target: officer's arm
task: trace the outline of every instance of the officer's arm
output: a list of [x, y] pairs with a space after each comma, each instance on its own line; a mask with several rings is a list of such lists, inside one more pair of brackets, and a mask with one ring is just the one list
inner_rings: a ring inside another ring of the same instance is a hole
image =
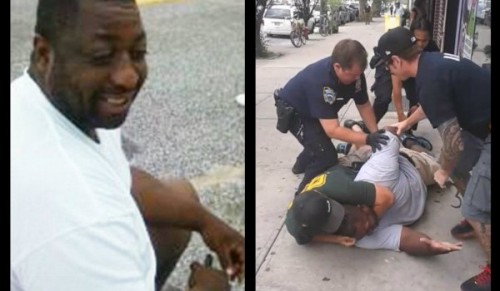
[[357, 145], [362, 145], [366, 143], [366, 134], [361, 132], [354, 132], [353, 130], [340, 126], [338, 119], [320, 119], [320, 122], [326, 134], [331, 138], [340, 140]]
[[376, 132], [378, 129], [376, 120], [372, 105], [369, 101], [368, 101], [363, 104], [356, 104], [356, 106], [366, 126], [371, 133]]
[[444, 122], [438, 126], [438, 130], [440, 134], [443, 141], [443, 146], [441, 150], [440, 161], [440, 165], [442, 170], [446, 171], [447, 173], [451, 173], [455, 166], [458, 159], [464, 148], [463, 143], [461, 136], [461, 130], [460, 126], [456, 117]]
[[392, 85], [392, 101], [396, 110], [397, 114], [398, 122], [400, 122], [406, 119], [404, 115], [404, 113], [402, 103], [402, 96], [401, 92], [402, 88], [402, 84], [401, 80], [397, 77], [393, 75], [391, 75]]

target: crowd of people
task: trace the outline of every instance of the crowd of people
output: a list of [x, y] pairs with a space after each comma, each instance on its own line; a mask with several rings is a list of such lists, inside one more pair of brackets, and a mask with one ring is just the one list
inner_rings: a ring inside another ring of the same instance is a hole
[[[485, 253], [486, 265], [480, 273], [461, 283], [461, 290], [491, 290], [491, 111], [491, 74], [470, 60], [448, 53], [442, 53], [431, 39], [432, 31], [421, 1], [415, 1], [408, 30], [404, 25], [389, 30], [380, 37], [371, 60], [367, 63], [367, 51], [356, 39], [343, 39], [336, 44], [331, 56], [308, 65], [274, 93], [278, 119], [276, 128], [284, 133], [290, 132], [303, 147], [292, 168], [293, 174], [305, 173], [287, 212], [286, 227], [299, 245], [314, 241], [373, 249], [385, 249], [405, 252], [417, 256], [428, 256], [444, 254], [460, 250], [463, 244], [436, 240], [411, 228], [412, 224], [420, 218], [424, 210], [428, 185], [436, 184], [443, 189], [452, 182], [465, 199], [461, 209], [464, 220], [451, 228], [451, 234], [458, 239], [476, 237]], [[443, 144], [438, 158], [431, 155], [432, 145], [429, 141], [412, 135], [417, 123], [426, 118], [440, 136]], [[352, 98], [363, 121], [347, 120], [342, 127], [338, 112]], [[375, 82], [371, 88], [376, 95], [373, 107], [369, 101], [364, 71], [368, 64], [376, 70]], [[398, 122], [384, 129], [378, 127], [391, 102], [395, 105]], [[404, 113], [401, 100], [403, 87], [410, 104], [408, 114]], [[332, 138], [346, 143], [334, 146]], [[396, 2], [396, 13], [402, 9]]]

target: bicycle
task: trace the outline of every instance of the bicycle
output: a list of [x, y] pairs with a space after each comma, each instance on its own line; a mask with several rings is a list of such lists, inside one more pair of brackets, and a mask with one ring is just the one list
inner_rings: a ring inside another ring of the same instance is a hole
[[322, 14], [324, 15], [320, 15], [320, 23], [319, 32], [321, 36], [325, 37], [329, 35], [330, 33], [330, 22], [326, 14]]
[[290, 34], [290, 38], [293, 45], [298, 48], [301, 46], [306, 44], [307, 32], [308, 32], [303, 21], [301, 23], [300, 19], [295, 18], [291, 20], [292, 30]]

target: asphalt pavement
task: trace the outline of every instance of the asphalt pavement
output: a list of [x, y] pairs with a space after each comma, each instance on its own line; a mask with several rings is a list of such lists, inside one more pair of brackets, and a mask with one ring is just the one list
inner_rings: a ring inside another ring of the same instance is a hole
[[[362, 22], [349, 23], [340, 27], [339, 33], [324, 37], [317, 34], [312, 34], [306, 46], [294, 48], [288, 39], [272, 39], [268, 42], [270, 50], [282, 56], [271, 59], [257, 59], [256, 64], [256, 226], [256, 289], [264, 291], [282, 290], [293, 291], [305, 290], [380, 291], [400, 290], [417, 291], [440, 290], [458, 290], [462, 282], [480, 271], [479, 266], [485, 263], [484, 256], [477, 241], [473, 240], [465, 241], [462, 251], [430, 258], [418, 258], [394, 251], [370, 250], [323, 244], [298, 245], [283, 225], [287, 208], [302, 177], [290, 172], [301, 147], [292, 135], [279, 133], [276, 129], [276, 114], [272, 94], [275, 89], [284, 86], [288, 80], [309, 64], [330, 55], [336, 43], [341, 39], [350, 38], [359, 40], [367, 50], [370, 58], [373, 54], [373, 48], [384, 31], [385, 26], [382, 18], [374, 18], [372, 24], [366, 25]], [[449, 231], [461, 218], [460, 211], [450, 206], [457, 203], [453, 186], [442, 191], [435, 186], [430, 188], [425, 211], [421, 219], [412, 226], [435, 239], [455, 242]], [[433, 154], [438, 154], [442, 144], [437, 131], [432, 129], [428, 120], [421, 121], [415, 134], [425, 137], [434, 144]], [[361, 118], [351, 100], [339, 113], [340, 121]], [[378, 126], [388, 125], [397, 121], [396, 112], [388, 112]], [[368, 86], [374, 83], [374, 72], [368, 67], [365, 72]], [[370, 99], [373, 103], [373, 93], [369, 92]]]
[[[197, 189], [203, 203], [215, 213], [243, 234], [245, 229], [244, 204], [244, 155], [245, 151], [244, 128], [244, 108], [235, 103], [235, 96], [244, 92], [245, 85], [244, 72], [244, 2], [239, 0], [200, 0], [178, 1], [139, 0], [144, 25], [148, 36], [148, 52], [149, 76], [132, 109], [122, 129], [126, 139], [136, 145], [132, 159], [133, 164], [143, 168], [159, 178], [182, 177], [190, 179]], [[37, 0], [11, 0], [11, 81], [21, 74], [29, 63]], [[209, 251], [204, 245], [200, 237], [196, 235], [167, 283], [184, 289], [189, 271], [189, 264], [194, 260], [202, 261]], [[236, 286], [235, 290], [244, 290], [244, 285]]]

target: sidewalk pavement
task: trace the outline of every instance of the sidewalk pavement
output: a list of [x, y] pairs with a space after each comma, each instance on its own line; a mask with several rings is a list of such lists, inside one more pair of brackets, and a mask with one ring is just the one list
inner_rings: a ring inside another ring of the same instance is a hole
[[[366, 25], [362, 22], [348, 24], [340, 27], [340, 32], [324, 38], [316, 34], [311, 35], [307, 45], [300, 48], [289, 47], [269, 48], [275, 52], [281, 52], [283, 56], [271, 60], [257, 59], [256, 64], [256, 239], [256, 290], [347, 290], [351, 291], [364, 290], [370, 291], [407, 290], [412, 291], [445, 290], [458, 290], [462, 282], [480, 271], [478, 266], [484, 264], [484, 256], [477, 241], [473, 240], [464, 241], [463, 250], [449, 254], [428, 258], [419, 258], [392, 251], [370, 250], [343, 247], [338, 245], [316, 244], [299, 246], [283, 225], [288, 204], [293, 199], [295, 190], [303, 175], [292, 175], [291, 168], [302, 147], [291, 134], [282, 134], [276, 130], [276, 119], [274, 101], [272, 95], [274, 89], [284, 86], [287, 81], [307, 65], [331, 54], [333, 48], [338, 41], [345, 38], [356, 38], [366, 47], [370, 59], [379, 36], [384, 32], [384, 18], [374, 18], [371, 25]], [[448, 230], [461, 219], [460, 210], [450, 207], [458, 203], [454, 196], [456, 190], [452, 187], [443, 191], [430, 186], [427, 206], [423, 216], [413, 227], [435, 239], [456, 242]], [[432, 129], [427, 120], [420, 122], [417, 134], [426, 137], [434, 144], [434, 153], [438, 155], [441, 144], [437, 131]], [[340, 112], [339, 116], [342, 122], [347, 119], [361, 119], [351, 99]], [[387, 125], [397, 121], [395, 113], [389, 111], [379, 125]], [[368, 87], [374, 82], [374, 72], [368, 67], [366, 71]], [[373, 103], [373, 94], [369, 91], [370, 99]]]

